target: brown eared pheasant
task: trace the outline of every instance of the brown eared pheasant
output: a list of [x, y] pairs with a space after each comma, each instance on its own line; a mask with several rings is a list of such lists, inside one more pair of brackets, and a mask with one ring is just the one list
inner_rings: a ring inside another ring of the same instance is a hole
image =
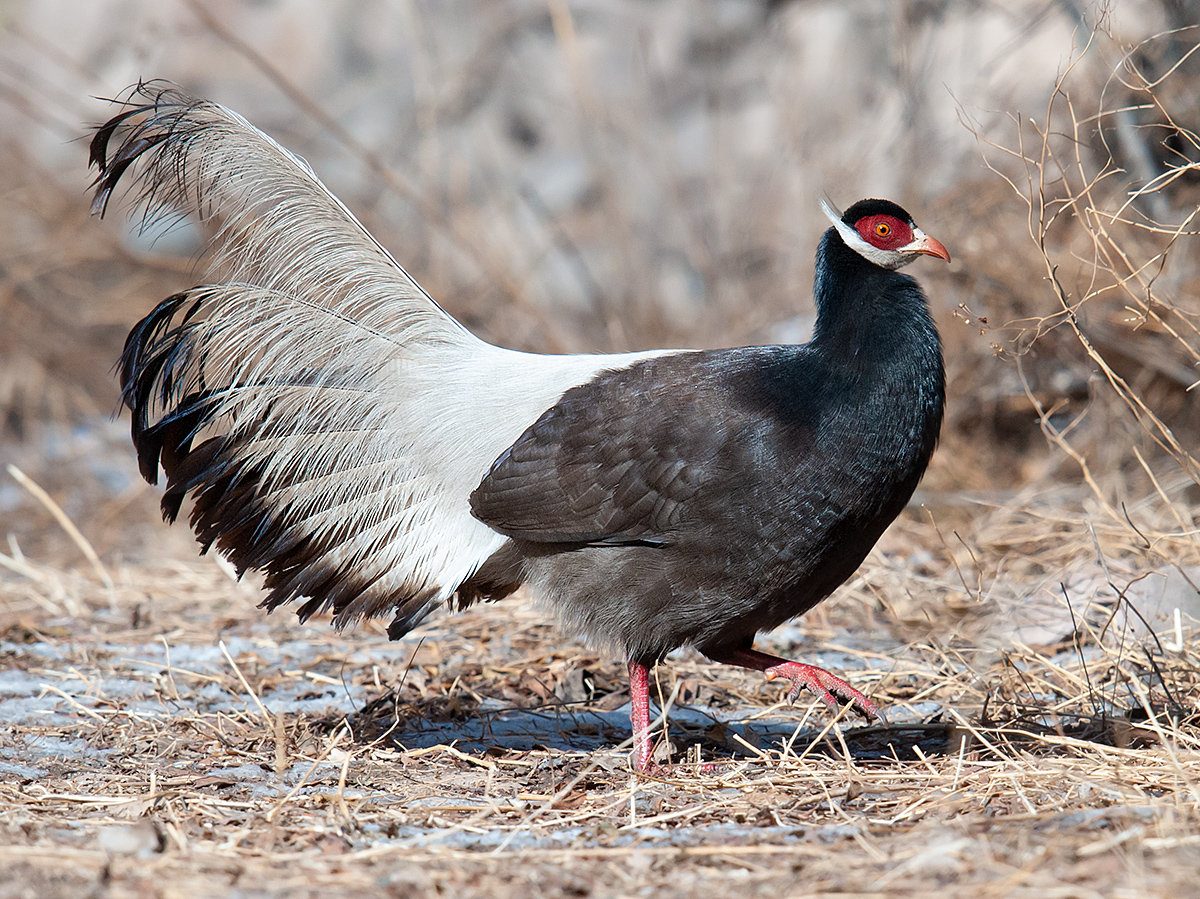
[[204, 550], [214, 546], [238, 568], [264, 572], [267, 609], [297, 601], [300, 619], [331, 609], [337, 625], [390, 614], [389, 636], [400, 639], [437, 607], [501, 599], [526, 583], [570, 631], [621, 653], [629, 664], [635, 769], [651, 768], [648, 669], [677, 647], [691, 646], [715, 661], [763, 671], [834, 704], [839, 696], [870, 717], [876, 708], [862, 693], [822, 669], [755, 651], [754, 636], [812, 608], [849, 577], [910, 498], [935, 447], [943, 414], [944, 376], [940, 341], [920, 286], [897, 270], [923, 254], [949, 260], [949, 253], [892, 201], [867, 199], [836, 215], [817, 248], [815, 334], [807, 345], [595, 355], [536, 355], [494, 347], [471, 334], [434, 302], [300, 159], [229, 110], [161, 83], [140, 84], [91, 141], [91, 161], [99, 171], [92, 211], [103, 214], [118, 182], [130, 168], [148, 218], [195, 215], [215, 234], [209, 281], [166, 299], [134, 327], [119, 366], [141, 472], [152, 483], [165, 473], [164, 516], [173, 521], [190, 495], [190, 522]]

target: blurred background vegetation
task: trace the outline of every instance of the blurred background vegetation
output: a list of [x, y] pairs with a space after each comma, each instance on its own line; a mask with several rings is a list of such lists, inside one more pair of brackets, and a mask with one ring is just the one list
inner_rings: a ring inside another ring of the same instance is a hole
[[[189, 285], [202, 238], [188, 227], [142, 235], [118, 205], [104, 224], [88, 219], [85, 127], [110, 115], [107, 102], [139, 79], [166, 78], [233, 108], [305, 158], [437, 300], [484, 338], [512, 347], [556, 353], [805, 340], [812, 321], [811, 281], [822, 194], [843, 207], [865, 195], [894, 198], [953, 253], [953, 265], [917, 264], [945, 339], [951, 395], [944, 441], [918, 499], [952, 537], [933, 549], [943, 560], [969, 566], [961, 585], [968, 599], [982, 600], [1001, 568], [1062, 581], [1080, 556], [1131, 560], [1131, 578], [1170, 567], [1195, 591], [1200, 513], [1200, 256], [1195, 245], [1200, 194], [1200, 2], [1193, 0], [606, 0], [4, 0], [0, 13], [0, 456], [30, 472], [89, 532], [99, 551], [137, 560], [167, 539], [118, 422], [114, 363], [130, 325], [164, 296]], [[0, 475], [0, 521], [14, 553], [71, 547], [17, 483]]]

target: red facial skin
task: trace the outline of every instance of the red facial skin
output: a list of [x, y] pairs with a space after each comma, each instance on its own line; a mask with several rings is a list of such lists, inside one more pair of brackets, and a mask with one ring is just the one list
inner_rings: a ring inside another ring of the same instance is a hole
[[854, 226], [859, 235], [866, 241], [877, 248], [888, 251], [898, 250], [909, 245], [914, 239], [911, 225], [890, 215], [880, 214], [865, 217], [857, 221]]

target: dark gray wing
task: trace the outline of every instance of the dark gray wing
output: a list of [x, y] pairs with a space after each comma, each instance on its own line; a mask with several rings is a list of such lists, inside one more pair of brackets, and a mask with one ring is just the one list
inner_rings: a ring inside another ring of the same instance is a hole
[[569, 391], [500, 456], [470, 498], [470, 507], [477, 518], [508, 537], [542, 543], [611, 544], [670, 544], [703, 485], [728, 478], [736, 452], [731, 442], [746, 416], [731, 408], [730, 395], [716, 383], [709, 353], [683, 353], [647, 360], [619, 371], [608, 372]]
[[710, 502], [737, 493], [740, 485], [753, 481], [756, 465], [761, 464], [761, 415], [755, 415], [736, 386], [745, 361], [736, 350], [674, 354], [645, 360], [626, 369], [606, 373], [568, 392], [499, 457], [470, 499], [474, 515], [498, 531], [513, 538], [535, 542], [570, 543], [671, 543], [691, 514], [711, 516]]

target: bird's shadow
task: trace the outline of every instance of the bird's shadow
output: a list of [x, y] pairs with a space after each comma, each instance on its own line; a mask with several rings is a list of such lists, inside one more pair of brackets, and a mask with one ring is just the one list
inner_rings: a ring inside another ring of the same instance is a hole
[[[367, 702], [360, 710], [344, 719], [359, 742], [385, 744], [410, 750], [452, 744], [461, 751], [478, 754], [535, 751], [592, 751], [614, 747], [630, 736], [629, 704], [608, 708], [589, 702], [551, 702], [530, 706], [516, 706], [496, 700], [463, 695], [430, 697], [412, 701], [389, 692]], [[667, 729], [673, 755], [680, 757], [697, 745], [703, 761], [723, 761], [754, 757], [755, 750], [769, 752], [786, 748], [791, 752], [843, 757], [847, 752], [858, 761], [913, 761], [925, 757], [957, 753], [970, 734], [961, 727], [942, 720], [938, 711], [926, 720], [878, 725], [840, 725], [837, 733], [826, 727], [827, 721], [800, 725], [795, 716], [765, 717], [753, 711], [720, 715], [703, 706], [674, 705], [669, 712]]]

